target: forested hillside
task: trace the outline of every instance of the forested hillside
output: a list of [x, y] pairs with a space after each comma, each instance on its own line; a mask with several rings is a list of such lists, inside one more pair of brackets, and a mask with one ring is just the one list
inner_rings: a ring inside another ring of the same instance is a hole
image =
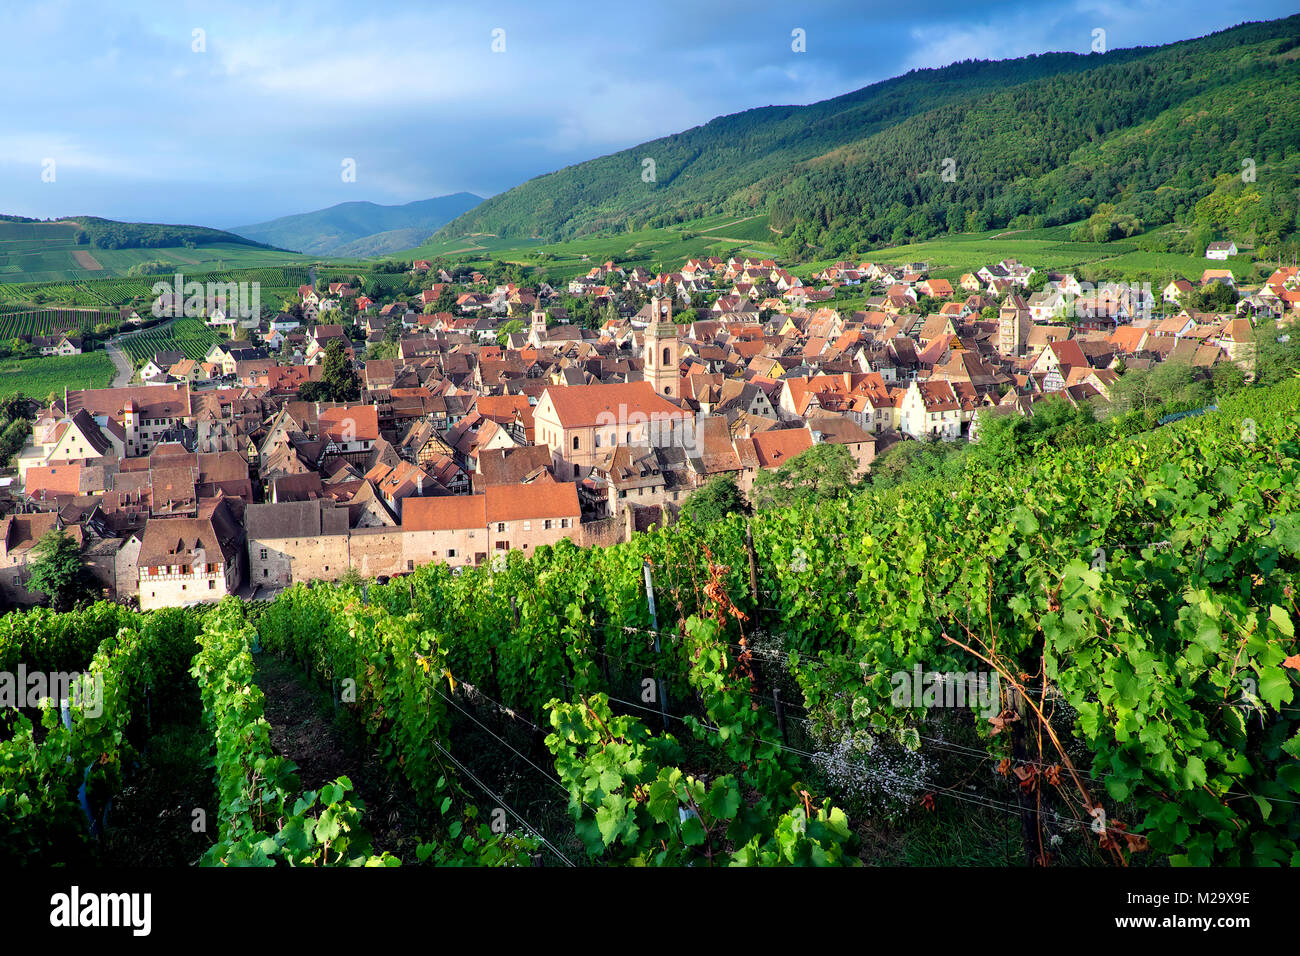
[[[1247, 242], [1278, 246], [1296, 233], [1297, 150], [1300, 136], [1295, 92], [1300, 75], [1299, 17], [1242, 26], [1198, 40], [1094, 55], [1054, 54], [1001, 62], [970, 62], [913, 73], [808, 107], [769, 107], [719, 118], [703, 126], [540, 177], [489, 200], [444, 228], [439, 235], [478, 233], [555, 238], [678, 222], [716, 212], [767, 212], [791, 256], [828, 257], [886, 242], [896, 243], [970, 229], [1051, 225], [1086, 220], [1093, 235], [1129, 233], [1167, 222], [1185, 223], [1204, 233], [1231, 231]], [[644, 159], [654, 159], [654, 181], [643, 181]]]

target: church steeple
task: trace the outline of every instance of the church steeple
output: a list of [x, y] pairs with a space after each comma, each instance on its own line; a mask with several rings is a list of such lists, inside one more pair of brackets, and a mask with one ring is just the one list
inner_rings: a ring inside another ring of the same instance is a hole
[[672, 320], [671, 300], [655, 296], [651, 300], [651, 317], [645, 333], [644, 372], [645, 378], [652, 383], [656, 393], [669, 398], [676, 398], [679, 385], [680, 342], [677, 327]]
[[540, 348], [545, 344], [547, 327], [546, 322], [546, 312], [540, 310], [534, 310], [531, 314], [530, 343], [533, 347]]

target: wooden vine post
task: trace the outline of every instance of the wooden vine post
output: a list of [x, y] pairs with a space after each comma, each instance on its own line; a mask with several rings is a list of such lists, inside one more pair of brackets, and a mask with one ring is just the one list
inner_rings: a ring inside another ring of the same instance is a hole
[[[643, 571], [644, 581], [652, 630], [654, 634], [654, 649], [657, 659], [661, 653], [660, 639], [653, 585], [651, 566], [648, 558], [643, 560]], [[663, 677], [656, 675], [656, 684], [660, 706], [662, 723], [665, 731], [668, 727], [668, 721], [666, 701], [666, 686]], [[662, 662], [658, 661], [658, 672], [662, 675]]]
[[[1031, 792], [1020, 786], [1017, 790], [1017, 800], [1020, 810], [1022, 836], [1028, 866], [1034, 867], [1042, 864], [1039, 842], [1039, 827], [1037, 803]], [[1008, 692], [1018, 718], [1012, 722], [1012, 741], [1013, 755], [1017, 766], [1022, 767], [1029, 765], [1031, 760], [1027, 746], [1027, 710], [1025, 698], [1019, 688], [1014, 687]]]
[[[746, 521], [745, 536], [745, 545], [747, 554], [751, 597], [753, 610], [755, 636], [761, 630], [761, 604], [756, 570], [757, 564], [751, 524]], [[789, 745], [789, 740], [783, 703], [780, 697], [779, 684], [778, 680], [772, 680], [770, 689], [776, 718], [783, 743]], [[753, 668], [759, 689], [761, 689], [764, 669], [756, 662]]]

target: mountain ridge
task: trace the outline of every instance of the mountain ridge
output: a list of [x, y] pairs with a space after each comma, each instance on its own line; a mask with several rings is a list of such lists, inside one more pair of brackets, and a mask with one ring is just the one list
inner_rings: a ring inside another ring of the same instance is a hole
[[[487, 200], [436, 232], [441, 239], [477, 233], [551, 240], [669, 225], [717, 213], [768, 213], [794, 254], [815, 251], [829, 256], [884, 242], [921, 239], [986, 222], [991, 228], [1038, 217], [1046, 226], [1089, 218], [1101, 205], [1114, 204], [1128, 215], [1154, 204], [1154, 224], [1192, 217], [1197, 204], [1229, 185], [1215, 175], [1232, 171], [1240, 155], [1215, 167], [1205, 161], [1210, 138], [1192, 105], [1199, 99], [1230, 110], [1226, 149], [1245, 150], [1257, 143], [1277, 181], [1261, 185], [1269, 211], [1265, 230], [1288, 236], [1286, 191], [1297, 181], [1289, 150], [1300, 145], [1297, 123], [1286, 123], [1287, 102], [1273, 89], [1278, 79], [1295, 90], [1300, 15], [1246, 24], [1187, 41], [1089, 54], [1050, 53], [1002, 61], [964, 61], [941, 68], [917, 70], [808, 106], [768, 106], [722, 116], [687, 130], [538, 176]], [[1189, 157], [1180, 156], [1177, 134], [1164, 129], [1154, 162], [1126, 153], [1128, 179], [1097, 167], [1104, 142], [1154, 129], [1172, 116], [1194, 126], [1195, 149]], [[961, 156], [962, 176], [951, 190], [940, 177], [944, 160]], [[1251, 115], [1251, 94], [1267, 89], [1269, 117]], [[1245, 100], [1226, 102], [1214, 94], [1235, 84]], [[1186, 159], [1195, 167], [1195, 183], [1175, 168]], [[655, 160], [650, 182], [641, 177], [645, 159]], [[1070, 202], [1053, 202], [1049, 184]], [[993, 115], [1002, 126], [979, 125]], [[1021, 116], [1029, 135], [1018, 139]]]
[[265, 222], [235, 227], [228, 231], [244, 238], [307, 254], [365, 256], [385, 253], [403, 247], [392, 245], [393, 237], [386, 235], [399, 230], [418, 230], [420, 235], [427, 235], [483, 201], [481, 197], [465, 191], [397, 205], [384, 205], [366, 201], [349, 201], [322, 209], [280, 217]]

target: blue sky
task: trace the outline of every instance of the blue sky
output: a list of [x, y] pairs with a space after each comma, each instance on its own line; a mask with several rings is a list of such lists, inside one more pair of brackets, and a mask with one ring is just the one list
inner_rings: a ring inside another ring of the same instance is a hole
[[[43, 2], [5, 5], [5, 56], [0, 61], [0, 212], [45, 218], [77, 214], [231, 227], [357, 199], [392, 204], [463, 190], [489, 196], [536, 175], [705, 122], [714, 116], [764, 105], [815, 102], [918, 67], [933, 67], [968, 58], [998, 59], [1051, 50], [1089, 51], [1095, 29], [1104, 29], [1108, 48], [1159, 44], [1295, 12], [1290, 2], [1074, 0], [1045, 9], [1041, 2], [827, 2], [804, 5], [718, 2], [528, 3], [333, 2]], [[791, 50], [794, 29], [805, 31], [806, 53]], [[355, 182], [342, 181], [346, 159], [355, 160]], [[504, 30], [504, 52], [493, 52], [494, 30]], [[52, 182], [42, 181], [45, 161], [54, 160]]]

